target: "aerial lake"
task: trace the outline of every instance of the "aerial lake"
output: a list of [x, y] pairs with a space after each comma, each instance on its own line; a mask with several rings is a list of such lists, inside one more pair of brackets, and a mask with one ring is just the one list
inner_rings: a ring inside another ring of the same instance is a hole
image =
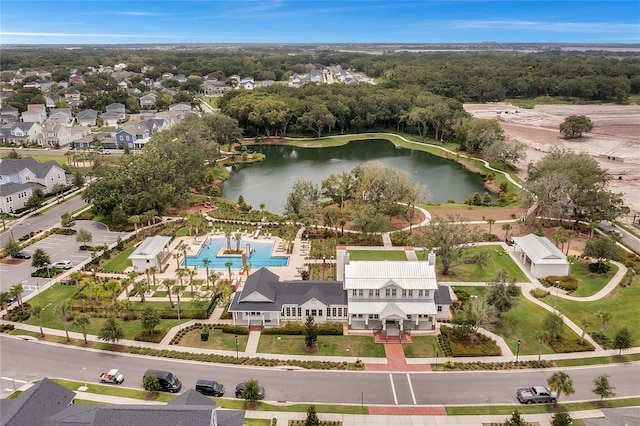
[[403, 172], [413, 180], [427, 188], [430, 195], [429, 200], [435, 202], [445, 202], [450, 199], [463, 203], [471, 193], [478, 192], [481, 196], [485, 190], [482, 177], [467, 170], [463, 166], [425, 152], [398, 147], [387, 140], [357, 140], [341, 146], [321, 148], [304, 148], [280, 145], [255, 145], [252, 149], [266, 155], [265, 161], [253, 164], [234, 166], [229, 179], [220, 185], [223, 197], [235, 202], [241, 194], [254, 209], [258, 209], [260, 204], [264, 203], [268, 211], [279, 214], [283, 212], [287, 196], [291, 191], [293, 182], [299, 179], [311, 180], [318, 185], [331, 174], [337, 174], [350, 171], [359, 164], [372, 161], [378, 161], [389, 167]]

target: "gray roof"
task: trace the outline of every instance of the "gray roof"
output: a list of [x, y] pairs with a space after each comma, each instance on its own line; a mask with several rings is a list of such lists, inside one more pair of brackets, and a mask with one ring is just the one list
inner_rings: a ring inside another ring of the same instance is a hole
[[84, 110], [79, 112], [76, 116], [77, 119], [91, 119], [95, 120], [97, 117], [97, 111], [92, 109], [86, 109]]
[[128, 258], [131, 259], [142, 259], [153, 258], [164, 249], [171, 239], [171, 237], [165, 236], [156, 236], [145, 239]]
[[531, 259], [534, 264], [567, 264], [568, 262], [566, 256], [549, 240], [545, 237], [540, 237], [534, 234], [529, 234], [522, 237], [512, 237], [515, 244], [520, 247], [523, 252]]
[[434, 293], [434, 303], [437, 305], [451, 305], [452, 303], [450, 290], [448, 286], [444, 285], [439, 285], [438, 289]]
[[42, 423], [42, 420], [61, 411], [72, 403], [75, 396], [75, 393], [46, 378], [35, 384], [9, 403], [2, 402], [2, 417], [1, 421], [3, 426], [20, 425], [38, 425]]
[[28, 188], [35, 187], [45, 190], [47, 188], [42, 185], [38, 183], [34, 182], [24, 183], [11, 182], [4, 184], [0, 185], [0, 196], [4, 197], [10, 195], [15, 194]]
[[342, 283], [335, 281], [280, 281], [278, 276], [264, 267], [249, 276], [241, 292], [236, 294], [228, 311], [280, 311], [284, 304], [300, 305], [314, 298], [327, 306], [332, 305], [347, 305], [347, 294], [342, 287]]
[[16, 174], [23, 170], [27, 168], [35, 167], [38, 163], [33, 157], [25, 157], [20, 159], [6, 158], [7, 157], [0, 159], [0, 173], [3, 175], [11, 175]]
[[189, 389], [184, 392], [172, 400], [168, 402], [168, 405], [176, 405], [187, 406], [191, 405], [210, 406], [217, 406], [217, 404], [210, 398], [198, 392], [193, 389]]
[[640, 407], [624, 407], [626, 408], [608, 409], [600, 409], [604, 415], [604, 418], [584, 419], [585, 425], [592, 426], [609, 426], [632, 425], [636, 425], [640, 424]]

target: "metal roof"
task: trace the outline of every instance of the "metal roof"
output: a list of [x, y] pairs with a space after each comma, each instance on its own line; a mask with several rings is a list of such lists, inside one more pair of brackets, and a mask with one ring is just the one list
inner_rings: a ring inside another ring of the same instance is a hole
[[437, 311], [433, 300], [426, 300], [406, 301], [408, 300], [390, 302], [380, 301], [369, 301], [365, 299], [356, 301], [352, 299], [349, 302], [349, 314], [376, 314], [380, 315], [384, 314], [392, 314], [395, 312], [401, 312], [407, 315], [435, 315]]
[[523, 252], [530, 258], [533, 263], [538, 264], [568, 264], [566, 256], [554, 245], [547, 238], [538, 236], [533, 234], [529, 234], [522, 237], [512, 237], [515, 244], [520, 247]]
[[436, 290], [438, 287], [435, 270], [435, 266], [426, 261], [351, 261], [345, 265], [344, 278], [344, 287], [346, 290], [355, 289], [380, 289], [395, 284], [398, 288], [411, 290], [418, 289], [423, 289]]
[[134, 252], [127, 259], [143, 259], [154, 258], [158, 253], [162, 252], [171, 239], [171, 237], [165, 236], [156, 236], [148, 238], [138, 246]]

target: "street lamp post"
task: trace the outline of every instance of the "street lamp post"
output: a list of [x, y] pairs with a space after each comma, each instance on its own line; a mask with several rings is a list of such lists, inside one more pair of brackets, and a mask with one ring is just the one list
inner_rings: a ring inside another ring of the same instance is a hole
[[440, 350], [436, 349], [436, 363], [435, 361], [436, 371], [438, 367], [438, 361], [439, 351]]
[[238, 348], [238, 335], [233, 336], [235, 337], [236, 356], [236, 359], [239, 359]]
[[517, 344], [516, 362], [517, 364], [518, 362], [519, 352], [520, 344], [521, 346], [521, 341], [522, 340], [518, 339]]

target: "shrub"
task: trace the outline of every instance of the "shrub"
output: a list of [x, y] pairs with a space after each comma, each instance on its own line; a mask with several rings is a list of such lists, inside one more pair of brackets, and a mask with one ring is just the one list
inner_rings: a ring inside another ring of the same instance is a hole
[[611, 265], [609, 263], [603, 262], [597, 262], [593, 263], [590, 263], [588, 266], [589, 271], [593, 273], [599, 273], [601, 274], [606, 273], [611, 269]]
[[11, 331], [15, 328], [13, 324], [0, 324], [0, 332]]
[[550, 292], [545, 290], [536, 288], [536, 289], [531, 290], [530, 294], [534, 297], [538, 299], [541, 299], [549, 295], [551, 293]]
[[588, 342], [586, 340], [581, 343], [579, 338], [571, 338], [563, 337], [557, 340], [553, 340], [549, 343], [553, 350], [557, 353], [566, 353], [577, 352], [592, 351], [596, 349]]
[[149, 342], [156, 343], [160, 343], [166, 334], [167, 334], [167, 330], [161, 329], [154, 329], [152, 335], [152, 330], [144, 329], [137, 332], [134, 336], [134, 340], [139, 341]]
[[500, 240], [500, 239], [497, 235], [488, 233], [484, 233], [482, 236], [482, 241], [489, 242], [496, 242]]
[[95, 214], [88, 210], [81, 213], [77, 216], [77, 219], [82, 220], [93, 220], [93, 219], [95, 216]]
[[543, 278], [539, 280], [545, 287], [556, 286], [566, 291], [571, 292], [577, 289], [578, 285], [577, 278], [573, 275], [569, 275], [565, 276], [550, 276]]

